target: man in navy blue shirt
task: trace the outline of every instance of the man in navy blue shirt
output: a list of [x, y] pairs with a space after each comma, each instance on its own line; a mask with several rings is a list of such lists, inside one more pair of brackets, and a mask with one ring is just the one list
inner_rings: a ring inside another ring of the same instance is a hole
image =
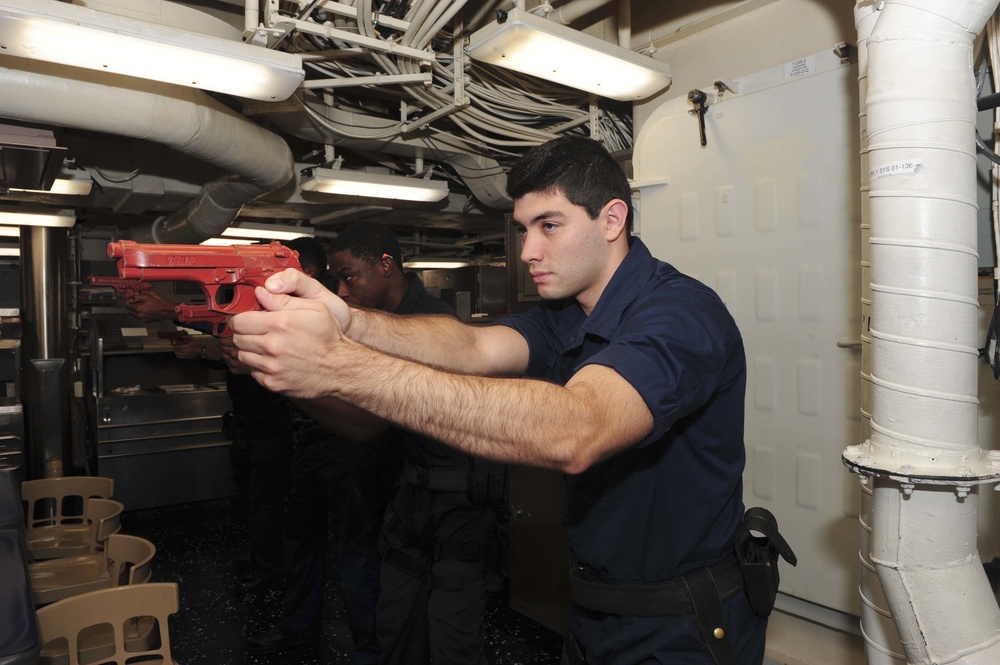
[[467, 326], [442, 317], [399, 318], [351, 308], [315, 283], [289, 271], [275, 276], [256, 294], [266, 311], [238, 315], [231, 321], [241, 358], [266, 387], [331, 408], [345, 402], [472, 454], [497, 461], [553, 468], [567, 474], [573, 610], [564, 663], [756, 664], [763, 660], [766, 623], [749, 605], [733, 551], [743, 512], [745, 355], [739, 331], [720, 299], [710, 289], [652, 257], [642, 242], [631, 237], [630, 187], [620, 167], [595, 140], [565, 136], [529, 151], [507, 176], [522, 257], [544, 302], [533, 310], [487, 327]]

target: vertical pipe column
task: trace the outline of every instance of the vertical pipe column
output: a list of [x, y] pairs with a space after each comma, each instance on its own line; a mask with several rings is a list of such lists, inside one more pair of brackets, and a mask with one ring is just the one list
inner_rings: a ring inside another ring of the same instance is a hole
[[977, 484], [998, 481], [997, 468], [978, 446], [977, 237], [976, 163], [974, 139], [975, 112], [972, 43], [997, 6], [997, 0], [885, 0], [867, 43], [867, 88], [865, 97], [870, 217], [870, 391], [871, 401], [870, 440], [845, 450], [844, 461], [855, 471], [874, 480], [871, 557], [909, 664], [954, 663], [981, 665], [1000, 663], [1000, 612], [987, 581], [977, 552]]
[[[861, 226], [861, 382], [861, 428], [862, 442], [871, 438], [871, 336], [869, 328], [871, 313], [870, 205], [869, 188], [868, 127], [866, 105], [868, 86], [868, 39], [879, 16], [876, 0], [860, 0], [855, 7], [855, 20], [857, 31], [859, 103], [859, 115]], [[862, 498], [859, 519], [860, 534], [859, 547], [860, 579], [860, 622], [868, 665], [891, 665], [905, 662], [903, 650], [871, 556], [873, 513], [873, 485], [867, 477], [863, 477], [860, 487]]]
[[22, 365], [26, 452], [26, 470], [29, 478], [39, 478], [49, 475], [61, 475], [62, 469], [70, 463], [69, 406], [70, 384], [69, 337], [65, 297], [69, 264], [68, 229], [22, 226], [20, 239], [22, 299]]

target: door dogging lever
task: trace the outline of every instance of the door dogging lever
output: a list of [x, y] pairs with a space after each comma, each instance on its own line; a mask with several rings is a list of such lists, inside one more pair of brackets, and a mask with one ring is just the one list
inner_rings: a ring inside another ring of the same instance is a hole
[[707, 100], [707, 96], [702, 90], [694, 89], [688, 93], [688, 100], [695, 107], [690, 113], [697, 115], [699, 124], [700, 142], [703, 147], [707, 145], [705, 121], [704, 117], [708, 107]]

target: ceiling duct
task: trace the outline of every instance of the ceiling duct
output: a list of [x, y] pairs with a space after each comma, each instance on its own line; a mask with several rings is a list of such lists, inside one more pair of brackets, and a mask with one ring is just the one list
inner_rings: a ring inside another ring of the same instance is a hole
[[122, 77], [103, 77], [81, 70], [77, 79], [63, 77], [64, 70], [50, 64], [13, 58], [19, 69], [0, 68], [0, 116], [31, 122], [83, 129], [156, 142], [214, 165], [232, 174], [206, 184], [193, 201], [146, 231], [135, 234], [134, 239], [148, 242], [195, 243], [217, 235], [235, 219], [242, 205], [282, 186], [293, 177], [294, 166], [290, 150], [281, 138], [236, 114], [201, 91]]
[[0, 124], [0, 194], [6, 194], [11, 189], [51, 190], [62, 165], [66, 149], [57, 145], [53, 132], [46, 129], [5, 124]]

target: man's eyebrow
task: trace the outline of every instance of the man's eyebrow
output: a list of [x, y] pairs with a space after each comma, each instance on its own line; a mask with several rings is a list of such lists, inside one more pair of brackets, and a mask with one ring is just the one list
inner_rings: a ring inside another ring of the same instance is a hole
[[535, 223], [549, 219], [556, 218], [561, 218], [565, 216], [563, 212], [557, 209], [547, 210], [539, 213], [526, 223], [520, 221], [512, 218], [512, 223], [516, 226], [528, 226]]

